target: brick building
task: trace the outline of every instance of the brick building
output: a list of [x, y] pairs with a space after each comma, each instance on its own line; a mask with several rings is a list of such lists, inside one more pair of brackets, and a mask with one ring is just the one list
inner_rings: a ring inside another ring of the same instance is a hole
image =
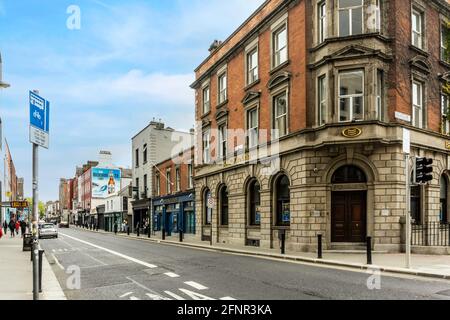
[[191, 235], [196, 233], [195, 223], [194, 200], [195, 200], [194, 189], [193, 171], [194, 165], [194, 147], [182, 151], [178, 155], [163, 161], [154, 167], [154, 195], [152, 199], [153, 211], [153, 232], [160, 232], [164, 229], [167, 235], [170, 236], [182, 229], [184, 234]]
[[450, 80], [450, 71], [447, 51], [447, 23], [450, 16], [450, 6], [445, 0], [268, 0], [224, 42], [215, 42], [210, 49], [210, 54], [196, 70], [196, 80], [192, 85], [196, 93], [197, 141], [195, 187], [198, 236], [207, 241], [278, 248], [280, 233], [286, 233], [287, 249], [303, 251], [316, 250], [316, 236], [323, 233], [327, 249], [359, 248], [368, 236], [372, 236], [375, 250], [401, 251], [404, 243], [404, 219], [406, 215], [405, 182], [405, 157], [402, 150], [403, 128], [410, 129], [412, 156], [426, 156], [434, 160], [434, 178], [430, 185], [411, 187], [411, 213], [415, 226], [436, 223], [448, 229], [449, 208], [450, 122], [447, 117], [449, 99], [442, 89]]

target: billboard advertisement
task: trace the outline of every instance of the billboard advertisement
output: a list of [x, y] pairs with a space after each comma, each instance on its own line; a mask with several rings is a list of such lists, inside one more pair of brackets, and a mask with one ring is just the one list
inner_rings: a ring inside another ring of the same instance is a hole
[[92, 168], [92, 198], [105, 198], [111, 195], [115, 194], [119, 192], [121, 188], [121, 170], [119, 169], [95, 168]]

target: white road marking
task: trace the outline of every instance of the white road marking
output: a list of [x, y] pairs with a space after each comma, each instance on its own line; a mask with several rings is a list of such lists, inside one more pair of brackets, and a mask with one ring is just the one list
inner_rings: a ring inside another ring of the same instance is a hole
[[58, 249], [58, 252], [63, 252], [63, 249]]
[[63, 267], [53, 253], [52, 256], [55, 262], [61, 270], [65, 270], [65, 268]]
[[153, 300], [172, 300], [167, 298], [166, 298], [156, 294], [147, 293], [146, 295], [152, 299]]
[[201, 294], [196, 292], [191, 291], [186, 289], [180, 288], [179, 290], [181, 291], [190, 297], [194, 300], [215, 300], [215, 299]]
[[131, 296], [129, 300], [140, 300], [140, 299], [134, 296], [132, 296], [132, 298]]
[[169, 273], [165, 273], [165, 275], [172, 278], [176, 278], [180, 277], [179, 275], [171, 272], [167, 272]]
[[126, 293], [120, 296], [119, 298], [124, 298], [132, 294], [133, 294], [133, 292], [130, 292]]
[[221, 298], [218, 300], [235, 300], [237, 299], [228, 296], [226, 297]]
[[[133, 279], [129, 277], [127, 277], [125, 278], [129, 280], [132, 282], [136, 285], [145, 290], [148, 291], [147, 296], [148, 296], [154, 300], [167, 300], [167, 298], [161, 297], [158, 293], [151, 289], [141, 284]], [[155, 298], [158, 297], [158, 299]]]
[[55, 253], [57, 251], [54, 249], [52, 249], [52, 252]]
[[157, 268], [157, 266], [128, 256], [120, 253], [113, 250], [108, 249], [94, 244], [74, 237], [63, 234], [63, 236], [67, 237], [74, 240], [88, 245], [93, 247], [107, 252], [122, 258], [136, 263], [144, 266], [151, 269], [156, 268]]
[[190, 286], [198, 290], [206, 290], [209, 288], [207, 287], [206, 287], [200, 284], [193, 281], [187, 281], [189, 282], [184, 282], [185, 284]]
[[180, 296], [169, 291], [164, 291], [165, 293], [166, 294], [177, 300], [186, 300], [186, 299]]
[[80, 253], [85, 255], [95, 261], [99, 263], [103, 266], [108, 266], [108, 264], [90, 255], [85, 252], [80, 252]]
[[68, 249], [65, 248], [64, 251], [67, 252], [68, 252]]

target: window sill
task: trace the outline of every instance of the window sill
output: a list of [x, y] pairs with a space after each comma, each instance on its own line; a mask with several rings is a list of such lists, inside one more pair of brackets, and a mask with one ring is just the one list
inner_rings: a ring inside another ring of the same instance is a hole
[[429, 53], [423, 49], [422, 49], [411, 44], [410, 43], [409, 48], [412, 50], [428, 58], [429, 57]]
[[441, 60], [439, 61], [441, 65], [447, 68], [450, 68], [450, 62], [447, 62], [443, 60]]
[[290, 225], [288, 226], [273, 226], [272, 229], [275, 230], [290, 230]]
[[211, 114], [211, 110], [207, 111], [209, 112], [204, 113], [201, 117], [201, 119], [203, 119], [210, 115]]
[[290, 60], [288, 58], [288, 60], [277, 66], [272, 68], [270, 72], [268, 73], [271, 75], [272, 75], [281, 70], [285, 67], [289, 65], [290, 64]]
[[229, 228], [229, 226], [227, 225], [221, 225], [220, 224], [219, 229], [224, 230], [228, 230]]
[[392, 41], [392, 39], [387, 37], [383, 35], [379, 32], [372, 32], [368, 33], [365, 33], [357, 35], [348, 36], [344, 36], [340, 37], [341, 36], [326, 38], [323, 42], [319, 43], [314, 47], [308, 50], [312, 53], [319, 50], [327, 45], [327, 44], [336, 42], [347, 41], [356, 40], [364, 38], [372, 37], [380, 39], [381, 41], [388, 42]]
[[226, 105], [228, 103], [228, 99], [225, 100], [217, 105], [216, 108], [217, 109], [219, 109]]
[[244, 91], [248, 91], [249, 90], [261, 82], [261, 80], [259, 79], [257, 80], [252, 83], [247, 85], [244, 89]]
[[261, 229], [261, 225], [249, 225], [245, 228], [252, 230], [259, 230]]

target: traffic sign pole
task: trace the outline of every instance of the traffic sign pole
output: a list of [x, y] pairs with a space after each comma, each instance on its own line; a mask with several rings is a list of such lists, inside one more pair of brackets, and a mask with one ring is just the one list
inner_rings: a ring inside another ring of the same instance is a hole
[[[33, 193], [32, 216], [32, 224], [33, 246], [33, 300], [39, 300], [39, 288], [38, 265], [39, 244], [38, 229], [38, 223], [39, 219], [38, 214], [38, 203], [39, 199], [38, 194], [38, 150], [39, 146], [33, 142], [32, 147], [32, 173]], [[32, 92], [38, 95], [39, 93], [36, 89]]]
[[406, 221], [405, 240], [405, 250], [406, 268], [410, 269], [411, 263], [411, 227], [410, 198], [410, 191], [411, 193], [410, 185], [411, 181], [410, 172], [410, 162], [411, 144], [410, 131], [404, 127], [403, 132], [403, 152], [405, 156], [405, 186], [406, 188], [405, 192], [406, 198], [406, 218], [405, 223]]
[[409, 170], [410, 172], [409, 166], [410, 158], [409, 154], [405, 154], [405, 165], [406, 187], [406, 237], [405, 241], [406, 247], [405, 246], [406, 262], [406, 267], [408, 270], [411, 266], [411, 225], [410, 194], [411, 190], [410, 185], [410, 175]]
[[38, 232], [38, 220], [39, 222], [38, 213], [38, 151], [38, 145], [34, 144], [32, 145], [33, 161], [33, 216], [32, 222], [33, 248], [33, 300], [39, 300], [39, 288], [38, 265], [39, 241]]

